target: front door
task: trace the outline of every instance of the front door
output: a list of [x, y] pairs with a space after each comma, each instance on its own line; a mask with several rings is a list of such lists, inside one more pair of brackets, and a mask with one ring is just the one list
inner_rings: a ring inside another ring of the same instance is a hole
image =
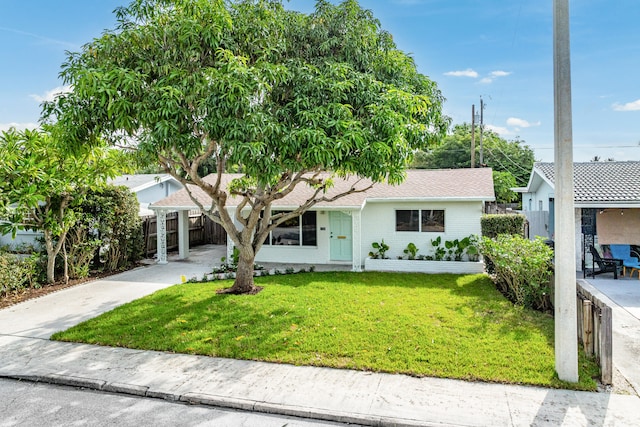
[[330, 259], [333, 261], [352, 261], [352, 220], [350, 215], [347, 215], [341, 212], [333, 212], [329, 211], [330, 243]]

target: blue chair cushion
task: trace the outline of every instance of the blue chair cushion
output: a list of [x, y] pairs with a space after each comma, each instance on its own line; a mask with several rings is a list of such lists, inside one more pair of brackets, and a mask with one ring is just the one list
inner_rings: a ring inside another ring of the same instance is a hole
[[623, 266], [628, 267], [640, 267], [640, 261], [636, 258], [631, 256], [631, 252], [630, 245], [618, 244], [611, 244], [610, 247], [611, 254], [614, 259], [619, 259], [623, 261]]

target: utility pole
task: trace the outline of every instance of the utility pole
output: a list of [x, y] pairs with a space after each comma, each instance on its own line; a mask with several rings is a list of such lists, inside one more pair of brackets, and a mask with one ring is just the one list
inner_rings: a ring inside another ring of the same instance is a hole
[[480, 99], [480, 138], [479, 136], [480, 152], [479, 154], [480, 158], [480, 167], [484, 167], [483, 148], [483, 115], [484, 105], [482, 97]]
[[577, 325], [575, 237], [576, 230], [574, 203], [572, 122], [569, 14], [569, 0], [553, 0], [553, 8], [554, 108], [554, 163], [555, 185], [555, 280], [555, 367], [560, 380], [578, 383]]
[[471, 134], [472, 132], [471, 139], [471, 168], [475, 168], [475, 104], [472, 104], [472, 121]]

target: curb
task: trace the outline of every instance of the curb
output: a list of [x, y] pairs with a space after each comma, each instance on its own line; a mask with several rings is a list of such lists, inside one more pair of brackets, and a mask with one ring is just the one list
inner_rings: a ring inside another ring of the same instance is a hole
[[22, 375], [0, 374], [0, 378], [75, 387], [118, 394], [123, 394], [149, 398], [153, 398], [176, 402], [258, 413], [286, 416], [298, 418], [377, 427], [453, 427], [453, 424], [432, 423], [425, 421], [392, 417], [374, 416], [364, 414], [329, 411], [321, 409], [256, 401], [245, 399], [199, 393], [186, 393], [181, 395], [151, 390], [146, 386], [115, 382], [111, 383], [103, 380], [57, 374], [39, 375]]

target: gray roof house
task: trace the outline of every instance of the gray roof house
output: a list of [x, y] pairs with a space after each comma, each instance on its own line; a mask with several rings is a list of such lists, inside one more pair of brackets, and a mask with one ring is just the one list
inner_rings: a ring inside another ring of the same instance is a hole
[[[277, 262], [285, 259], [291, 262], [322, 264], [351, 264], [354, 271], [359, 271], [373, 243], [383, 240], [392, 248], [387, 254], [393, 258], [401, 255], [409, 242], [419, 246], [421, 254], [428, 254], [431, 249], [430, 240], [440, 236], [443, 241], [467, 237], [472, 234], [480, 234], [480, 222], [485, 203], [495, 200], [491, 168], [447, 170], [408, 170], [404, 183], [395, 186], [379, 183], [366, 192], [352, 193], [333, 202], [320, 202], [298, 219], [276, 228], [257, 256], [256, 262]], [[187, 217], [183, 212], [199, 209], [184, 189], [148, 206], [157, 212], [159, 224], [168, 212], [179, 211], [179, 222]], [[281, 199], [272, 207], [279, 210], [291, 210], [303, 204], [313, 191], [305, 185], [298, 185], [294, 191]], [[333, 187], [328, 192], [327, 197], [350, 188], [357, 178], [351, 177], [344, 179], [335, 178]], [[199, 187], [190, 187], [195, 198], [205, 207], [211, 206], [211, 200]], [[158, 262], [166, 263], [166, 238], [158, 237]], [[188, 238], [179, 238], [180, 258], [188, 258]], [[240, 199], [229, 197], [226, 208], [234, 213]], [[222, 178], [223, 187], [240, 175], [226, 174]], [[215, 173], [204, 179], [212, 184], [216, 178]], [[227, 252], [232, 250], [231, 242], [228, 241]], [[365, 188], [369, 181], [363, 180], [361, 184]], [[177, 226], [182, 231], [186, 224]]]
[[183, 188], [183, 185], [169, 174], [136, 174], [132, 175], [126, 174], [107, 181], [112, 185], [128, 187], [132, 193], [136, 194], [140, 205], [140, 216], [144, 216], [155, 215], [154, 211], [148, 209], [148, 204], [158, 201]]
[[[574, 204], [576, 216], [576, 252], [580, 257], [577, 265], [583, 267], [584, 258], [583, 253], [588, 251], [588, 246], [595, 243], [604, 244], [640, 244], [640, 161], [625, 161], [623, 162], [590, 162], [574, 163]], [[554, 238], [554, 163], [535, 163], [527, 187], [513, 189], [522, 194], [522, 208], [530, 223], [530, 237], [537, 235], [547, 238]]]

